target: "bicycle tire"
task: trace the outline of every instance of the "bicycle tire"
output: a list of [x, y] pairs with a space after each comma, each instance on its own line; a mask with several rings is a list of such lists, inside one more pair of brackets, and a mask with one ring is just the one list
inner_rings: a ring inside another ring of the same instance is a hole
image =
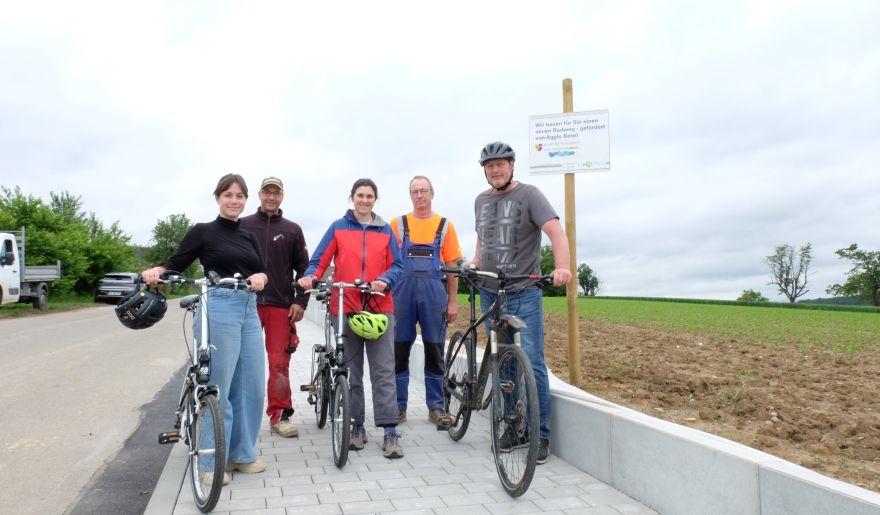
[[[498, 354], [498, 368], [500, 377], [492, 379], [493, 388], [499, 388], [504, 401], [503, 412], [500, 419], [496, 414], [494, 405], [490, 411], [490, 426], [494, 459], [497, 471], [503, 487], [510, 496], [519, 497], [528, 490], [535, 471], [539, 439], [539, 406], [535, 376], [530, 360], [522, 349], [515, 345], [502, 345]], [[504, 443], [505, 432], [509, 432]]]
[[316, 389], [316, 402], [315, 406], [316, 414], [317, 427], [323, 429], [326, 425], [330, 396], [331, 385], [330, 380], [330, 372], [329, 367], [325, 365], [319, 371], [314, 378]]
[[470, 403], [471, 399], [469, 364], [471, 360], [471, 346], [468, 339], [464, 338], [465, 333], [460, 330], [454, 333], [450, 339], [446, 350], [443, 388], [444, 408], [451, 418], [451, 423], [447, 431], [452, 441], [459, 441], [465, 434], [468, 428], [471, 415]]
[[[215, 393], [205, 393], [195, 405], [194, 399], [190, 398], [192, 413], [189, 440], [191, 458], [189, 465], [190, 479], [194, 500], [199, 510], [205, 513], [212, 511], [218, 501], [222, 489], [226, 463], [225, 436], [220, 407]], [[208, 483], [203, 480], [207, 477], [212, 477]]]
[[333, 453], [334, 462], [338, 468], [342, 468], [346, 464], [348, 455], [351, 432], [350, 408], [350, 395], [349, 384], [346, 376], [341, 374], [336, 377], [331, 407], [331, 426]]

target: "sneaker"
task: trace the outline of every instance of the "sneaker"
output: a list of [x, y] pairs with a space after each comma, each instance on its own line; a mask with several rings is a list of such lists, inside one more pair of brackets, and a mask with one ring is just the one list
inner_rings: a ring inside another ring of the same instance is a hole
[[[206, 485], [210, 485], [213, 481], [214, 475], [212, 472], [206, 472], [201, 474], [201, 479], [202, 483]], [[224, 486], [228, 485], [231, 481], [231, 475], [224, 471], [222, 485]]]
[[358, 451], [363, 449], [367, 441], [367, 437], [365, 429], [362, 425], [360, 428], [352, 428], [349, 446], [349, 450], [354, 450]]
[[540, 438], [539, 441], [537, 455], [536, 464], [543, 464], [547, 462], [549, 457], [549, 440], [546, 438]]
[[276, 433], [285, 438], [298, 437], [298, 428], [288, 419], [281, 419], [278, 423], [271, 426], [271, 432]]
[[255, 460], [257, 461], [247, 463], [231, 462], [227, 464], [226, 471], [229, 472], [237, 471], [243, 473], [249, 474], [262, 472], [266, 470], [266, 465], [263, 461]]
[[403, 410], [399, 411], [399, 423], [401, 423], [406, 422], [407, 418], [407, 415], [406, 410]]
[[385, 433], [382, 449], [384, 457], [391, 459], [401, 458], [405, 455], [399, 441], [399, 433], [395, 432]]
[[521, 436], [516, 435], [508, 426], [502, 434], [498, 442], [500, 452], [505, 453], [511, 452], [514, 449], [529, 447], [529, 439], [527, 435]]

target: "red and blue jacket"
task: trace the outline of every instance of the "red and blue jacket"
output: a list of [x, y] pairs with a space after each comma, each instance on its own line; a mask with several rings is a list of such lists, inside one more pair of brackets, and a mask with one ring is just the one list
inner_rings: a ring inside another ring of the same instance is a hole
[[[394, 309], [391, 290], [398, 280], [403, 268], [400, 251], [390, 226], [380, 217], [373, 212], [373, 219], [369, 224], [363, 225], [357, 221], [352, 210], [348, 210], [344, 217], [332, 223], [312, 255], [304, 275], [322, 277], [332, 261], [335, 267], [332, 281], [352, 283], [359, 278], [364, 284], [378, 279], [389, 285], [383, 296], [372, 296], [369, 306], [364, 306], [361, 294], [357, 289], [345, 289], [344, 313], [352, 313], [365, 308], [369, 311], [377, 313], [393, 313]], [[337, 315], [338, 309], [337, 290], [333, 290], [330, 306], [330, 312]]]

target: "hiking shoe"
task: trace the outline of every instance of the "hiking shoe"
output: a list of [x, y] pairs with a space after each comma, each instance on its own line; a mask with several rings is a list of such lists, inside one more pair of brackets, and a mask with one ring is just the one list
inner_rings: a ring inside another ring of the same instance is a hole
[[271, 432], [276, 433], [285, 438], [298, 437], [298, 428], [288, 419], [281, 419], [278, 423], [271, 426]]
[[527, 435], [520, 436], [515, 434], [515, 433], [510, 427], [506, 427], [498, 441], [499, 451], [503, 453], [508, 453], [515, 449], [528, 447], [530, 443]]
[[385, 433], [382, 449], [384, 457], [391, 459], [401, 458], [404, 456], [404, 452], [399, 442], [399, 433], [395, 432]]
[[450, 417], [443, 410], [439, 409], [434, 409], [429, 412], [428, 422], [438, 425], [444, 424], [445, 425], [449, 423]]
[[257, 460], [256, 461], [247, 463], [231, 462], [227, 464], [226, 471], [229, 472], [237, 471], [243, 473], [249, 474], [262, 472], [266, 470], [266, 465], [263, 461]]
[[406, 410], [403, 410], [399, 411], [399, 423], [401, 423], [406, 422], [407, 418], [407, 415]]
[[367, 441], [367, 437], [365, 429], [362, 425], [360, 428], [352, 428], [351, 433], [349, 446], [349, 450], [354, 450], [358, 451], [363, 449]]
[[[201, 479], [202, 483], [206, 485], [210, 485], [213, 481], [214, 475], [212, 472], [206, 472], [201, 474]], [[224, 471], [222, 485], [224, 486], [228, 485], [231, 481], [231, 475]]]
[[538, 464], [543, 464], [547, 462], [549, 457], [549, 440], [546, 438], [540, 438], [539, 441], [536, 462]]

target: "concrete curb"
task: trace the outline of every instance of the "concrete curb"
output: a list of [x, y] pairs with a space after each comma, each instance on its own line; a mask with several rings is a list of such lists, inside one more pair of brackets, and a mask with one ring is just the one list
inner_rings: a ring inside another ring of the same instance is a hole
[[186, 476], [186, 470], [188, 461], [187, 448], [181, 441], [174, 445], [143, 515], [167, 515], [173, 512]]

